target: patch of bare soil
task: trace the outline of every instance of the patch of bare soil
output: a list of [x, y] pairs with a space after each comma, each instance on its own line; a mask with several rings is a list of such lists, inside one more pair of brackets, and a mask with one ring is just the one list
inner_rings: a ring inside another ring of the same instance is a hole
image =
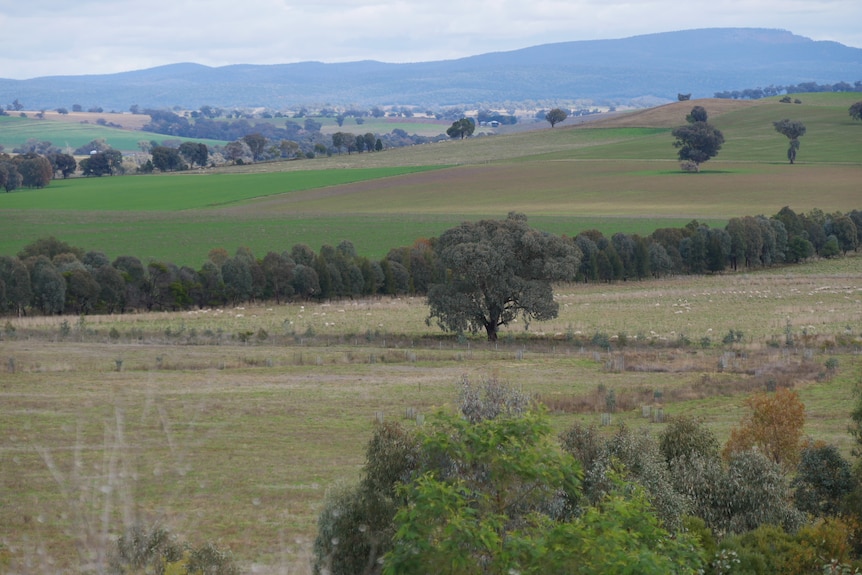
[[[811, 359], [803, 350], [798, 353], [769, 351], [750, 352], [741, 350], [724, 352], [717, 357], [713, 354], [695, 354], [681, 350], [662, 350], [658, 352], [650, 351], [628, 351], [615, 353], [606, 360], [604, 368], [607, 372], [627, 371], [661, 373], [690, 373], [695, 376], [686, 384], [676, 384], [663, 390], [641, 385], [618, 391], [615, 397], [615, 408], [621, 411], [630, 411], [642, 406], [664, 405], [713, 397], [741, 395], [759, 391], [770, 391], [780, 387], [792, 389], [828, 377], [821, 364]], [[606, 410], [607, 398], [602, 389], [585, 395], [570, 397], [557, 396], [539, 399], [550, 411], [560, 413], [596, 413]]]
[[[117, 113], [75, 112], [70, 112], [67, 114], [61, 114], [55, 111], [44, 111], [44, 119], [54, 121], [79, 124], [80, 123], [97, 124], [99, 119], [103, 119], [108, 124], [117, 125], [125, 129], [132, 130], [141, 130], [143, 126], [150, 122], [150, 116], [145, 114]], [[38, 112], [27, 112], [30, 117], [34, 116]]]
[[698, 105], [706, 108], [709, 118], [714, 118], [726, 113], [758, 105], [757, 101], [749, 101], [713, 98], [676, 102], [657, 107], [616, 114], [610, 116], [600, 115], [588, 125], [596, 128], [627, 127], [672, 128], [680, 125], [680, 118], [684, 118], [694, 106]]

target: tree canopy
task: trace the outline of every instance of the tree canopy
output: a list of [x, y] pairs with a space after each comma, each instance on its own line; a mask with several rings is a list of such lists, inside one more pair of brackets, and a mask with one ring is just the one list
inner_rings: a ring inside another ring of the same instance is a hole
[[850, 106], [849, 110], [849, 114], [853, 119], [858, 120], [862, 120], [862, 101], [859, 101]]
[[708, 114], [705, 108], [698, 105], [699, 106], [694, 106], [689, 114], [686, 118], [687, 122], [691, 123], [700, 122], [708, 122]]
[[445, 282], [431, 285], [428, 291], [430, 314], [426, 322], [436, 319], [438, 326], [447, 331], [476, 333], [484, 328], [489, 341], [496, 341], [498, 328], [521, 317], [527, 326], [531, 320], [544, 320], [556, 317], [559, 305], [553, 300], [551, 282], [572, 280], [580, 266], [581, 252], [572, 242], [529, 228], [524, 214], [510, 213], [506, 220], [486, 220], [464, 223], [443, 233], [435, 244], [435, 251], [448, 276]]
[[552, 128], [558, 123], [564, 121], [568, 116], [567, 112], [560, 108], [555, 108], [545, 113], [545, 120], [550, 123]]
[[453, 139], [463, 139], [472, 135], [475, 130], [475, 123], [470, 118], [462, 118], [454, 122], [446, 132], [449, 137]]
[[549, 440], [550, 427], [544, 417], [530, 412], [518, 417], [502, 417], [471, 423], [462, 418], [440, 416], [427, 432], [420, 433], [420, 442], [430, 461], [443, 462], [442, 466], [417, 476], [399, 491], [406, 501], [396, 513], [393, 546], [382, 562], [384, 575], [438, 573], [467, 574], [620, 573], [631, 572], [633, 557], [639, 573], [696, 573], [703, 563], [695, 538], [682, 532], [672, 538], [648, 505], [642, 489], [619, 479], [611, 491], [598, 505], [583, 508], [579, 514], [565, 511], [577, 499], [582, 472], [574, 458], [558, 451]]
[[724, 141], [722, 132], [707, 122], [707, 114], [705, 109], [700, 106], [695, 106], [687, 117], [688, 123], [673, 130], [672, 135], [676, 139], [673, 144], [678, 150], [678, 156], [681, 162], [693, 164], [693, 171], [699, 171], [699, 166], [718, 154]]
[[787, 119], [783, 119], [773, 123], [775, 130], [789, 139], [789, 147], [787, 153], [788, 160], [791, 164], [795, 163], [796, 156], [800, 145], [799, 138], [806, 133], [806, 128], [801, 121]]
[[745, 400], [751, 411], [742, 420], [739, 427], [732, 429], [730, 437], [725, 447], [725, 454], [729, 455], [735, 452], [748, 450], [756, 446], [760, 451], [777, 464], [789, 469], [795, 466], [800, 456], [803, 426], [805, 419], [805, 409], [796, 392], [785, 388], [780, 388], [774, 392], [754, 394]]
[[182, 170], [185, 166], [183, 162], [179, 150], [165, 146], [155, 146], [151, 152], [153, 166], [163, 172]]

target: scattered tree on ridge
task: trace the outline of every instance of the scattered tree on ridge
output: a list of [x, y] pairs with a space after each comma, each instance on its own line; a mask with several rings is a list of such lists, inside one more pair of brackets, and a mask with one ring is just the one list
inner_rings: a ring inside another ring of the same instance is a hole
[[784, 119], [773, 123], [775, 130], [789, 139], [789, 147], [787, 152], [787, 156], [790, 164], [794, 164], [798, 150], [800, 146], [799, 138], [806, 133], [806, 128], [802, 122], [788, 119]]
[[462, 118], [454, 122], [446, 132], [449, 137], [453, 139], [461, 138], [462, 139], [472, 135], [475, 129], [475, 124], [470, 118]]
[[686, 116], [686, 120], [688, 123], [703, 122], [708, 122], [708, 114], [705, 108], [699, 105], [693, 107], [690, 113]]
[[524, 214], [510, 213], [506, 220], [487, 220], [464, 223], [443, 233], [434, 247], [441, 264], [447, 271], [447, 282], [430, 285], [427, 297], [431, 312], [425, 322], [429, 324], [433, 318], [444, 331], [476, 333], [484, 328], [489, 341], [496, 341], [499, 326], [507, 325], [520, 315], [527, 326], [532, 319], [545, 320], [557, 317], [558, 305], [553, 298], [551, 281], [572, 281], [580, 264], [581, 252], [574, 244], [554, 235], [546, 234], [530, 228]]
[[566, 119], [568, 115], [566, 111], [560, 108], [555, 108], [545, 113], [545, 120], [550, 124], [552, 128], [558, 123], [562, 122]]
[[686, 170], [689, 162], [692, 167], [692, 171], [699, 171], [700, 165], [717, 155], [724, 141], [724, 137], [721, 131], [708, 123], [706, 110], [700, 106], [695, 106], [687, 117], [688, 124], [674, 129], [672, 134], [676, 141], [672, 144], [679, 149], [678, 156]]

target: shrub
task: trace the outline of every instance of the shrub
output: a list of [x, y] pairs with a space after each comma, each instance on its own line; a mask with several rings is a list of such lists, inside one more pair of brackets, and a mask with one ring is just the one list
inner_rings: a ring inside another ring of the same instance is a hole
[[805, 420], [805, 407], [795, 391], [779, 388], [773, 393], [758, 393], [746, 398], [746, 405], [751, 409], [738, 426], [733, 429], [724, 450], [725, 457], [736, 451], [746, 451], [756, 446], [773, 461], [788, 470], [792, 469], [799, 460], [803, 425]]
[[851, 554], [847, 536], [848, 527], [842, 520], [833, 518], [801, 527], [794, 535], [774, 525], [764, 525], [745, 533], [729, 537], [722, 542], [718, 553], [735, 553], [739, 560], [738, 567], [730, 572], [735, 573], [749, 573], [753, 575], [806, 575], [823, 571], [823, 563], [830, 560], [838, 564], [848, 562]]
[[717, 458], [719, 454], [719, 441], [713, 432], [702, 422], [692, 417], [681, 416], [673, 418], [659, 435], [659, 449], [667, 464], [672, 465], [673, 460], [682, 457], [698, 456], [708, 458]]
[[719, 534], [742, 533], [766, 524], [779, 525], [791, 530], [796, 528], [803, 520], [803, 516], [786, 499], [787, 484], [781, 469], [758, 451], [733, 452], [725, 468], [719, 458], [696, 455], [676, 457], [669, 476], [675, 489], [689, 499], [692, 514], [703, 519], [709, 527]]
[[855, 483], [850, 465], [842, 456], [834, 445], [816, 445], [808, 444], [802, 451], [796, 474], [791, 484], [794, 500], [798, 509], [804, 512], [819, 516], [835, 515], [839, 512], [842, 500], [854, 489]]
[[234, 561], [230, 551], [220, 548], [209, 541], [196, 549], [178, 542], [175, 537], [165, 529], [157, 525], [148, 527], [137, 523], [119, 537], [110, 555], [108, 572], [115, 575], [146, 573], [174, 573], [184, 575], [238, 575], [240, 572]]
[[620, 474], [624, 479], [642, 486], [647, 498], [668, 530], [675, 531], [680, 529], [686, 508], [684, 497], [674, 490], [668, 469], [658, 445], [649, 433], [635, 432], [622, 425], [611, 438], [603, 438], [594, 426], [586, 428], [576, 424], [561, 436], [562, 448], [580, 461], [584, 469], [583, 493], [589, 503], [598, 504], [613, 488], [613, 475]]

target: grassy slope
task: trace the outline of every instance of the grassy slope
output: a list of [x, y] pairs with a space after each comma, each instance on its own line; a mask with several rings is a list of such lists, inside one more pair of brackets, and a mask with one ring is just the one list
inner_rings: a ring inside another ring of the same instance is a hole
[[[475, 382], [490, 375], [542, 398], [549, 406], [584, 405], [580, 413], [550, 410], [553, 428], [559, 432], [576, 422], [598, 425], [602, 403], [597, 388], [614, 389], [620, 409], [613, 420], [656, 435], [664, 427], [641, 418], [640, 402], [627, 400], [663, 391], [666, 415], [685, 413], [703, 418], [723, 440], [741, 417], [746, 384], [762, 372], [795, 379], [795, 366], [807, 362], [817, 373], [829, 357], [839, 360], [837, 375], [824, 381], [794, 381], [806, 406], [806, 435], [838, 445], [847, 455], [853, 443], [846, 431], [852, 390], [862, 368], [858, 355], [804, 344], [802, 333], [860, 338], [860, 258], [851, 256], [799, 267], [705, 277], [680, 277], [656, 281], [562, 286], [558, 291], [560, 317], [531, 325], [530, 335], [545, 334], [545, 339], [526, 338], [519, 323], [504, 329], [499, 345], [490, 346], [479, 336], [460, 343], [451, 337], [435, 340], [439, 330], [422, 322], [428, 311], [421, 298], [396, 298], [199, 311], [87, 317], [81, 329], [74, 318], [48, 317], [9, 318], [18, 337], [3, 333], [2, 360], [14, 359], [16, 370], [0, 379], [0, 418], [10, 430], [0, 442], [0, 480], [5, 496], [0, 518], [10, 556], [35, 562], [29, 569], [56, 573], [59, 566], [76, 565], [74, 541], [82, 537], [85, 520], [99, 526], [106, 498], [92, 498], [91, 488], [113, 480], [115, 534], [127, 509], [147, 521], [156, 521], [193, 543], [213, 540], [231, 548], [244, 563], [255, 562], [263, 572], [309, 573], [306, 559], [324, 492], [333, 482], [356, 478], [376, 413], [398, 421], [409, 407], [427, 415], [455, 401], [457, 380], [465, 375]], [[607, 354], [569, 339], [568, 334], [591, 335], [628, 333], [629, 345], [614, 350], [625, 355], [626, 371], [607, 370]], [[745, 332], [744, 344], [722, 345], [719, 341], [730, 329]], [[234, 334], [268, 332], [268, 339], [239, 344]], [[665, 348], [662, 342], [675, 340], [683, 333], [694, 343], [685, 349]], [[59, 473], [53, 477], [36, 448], [48, 449]], [[797, 343], [783, 346], [788, 321]], [[721, 356], [733, 358], [723, 373], [716, 369]], [[59, 336], [63, 320], [72, 325], [69, 336]], [[122, 439], [111, 432], [122, 421]], [[780, 347], [765, 345], [774, 336]], [[123, 472], [111, 475], [108, 464]], [[107, 336], [113, 327], [120, 337]]]
[[0, 206], [10, 209], [37, 210], [47, 204], [54, 210], [97, 211], [177, 211], [208, 208], [244, 202], [251, 199], [280, 194], [290, 194], [297, 191], [328, 187], [366, 180], [375, 180], [425, 170], [418, 167], [384, 168], [259, 173], [244, 175], [197, 173], [130, 177], [108, 177], [89, 179], [78, 178], [53, 182], [51, 186], [36, 193], [23, 193], [0, 196]]
[[[527, 213], [534, 225], [551, 232], [573, 234], [593, 226], [608, 234], [620, 231], [645, 234], [660, 226], [682, 225], [693, 217], [717, 226], [730, 217], [758, 213], [771, 214], [786, 204], [801, 212], [816, 206], [828, 211], [859, 208], [858, 184], [862, 170], [857, 154], [862, 145], [862, 129], [846, 113], [859, 94], [805, 94], [801, 106], [774, 101], [740, 102], [721, 100], [685, 102], [605, 118], [577, 127], [566, 127], [391, 150], [382, 153], [345, 155], [305, 162], [285, 162], [228, 169], [237, 176], [118, 178], [52, 184], [52, 188], [0, 196], [0, 209], [9, 223], [0, 243], [0, 253], [14, 253], [37, 236], [52, 234], [87, 248], [104, 250], [111, 258], [126, 252], [198, 267], [211, 247], [249, 246], [258, 255], [302, 242], [314, 247], [350, 239], [361, 253], [380, 258], [392, 247], [437, 234], [464, 219], [504, 216], [510, 209]], [[704, 165], [704, 173], [693, 175], [679, 172], [669, 132], [695, 104], [705, 105], [713, 122], [724, 131], [727, 142], [719, 157]], [[278, 188], [287, 176], [271, 172], [321, 170], [328, 174], [351, 168], [433, 165], [457, 167], [328, 187]], [[795, 167], [785, 163], [786, 139], [775, 132], [770, 123], [783, 117], [803, 120], [808, 127]], [[49, 204], [52, 212], [34, 209]], [[217, 204], [220, 208], [194, 209]]]
[[[114, 148], [126, 152], [135, 152], [140, 150], [137, 142], [153, 140], [161, 141], [172, 137], [164, 135], [98, 125], [88, 119], [86, 124], [48, 119], [23, 118], [12, 116], [1, 116], [0, 121], [0, 143], [9, 151], [30, 139], [49, 141], [59, 148], [73, 150], [95, 139], [103, 139]], [[203, 142], [209, 145], [222, 145], [226, 142], [212, 140], [193, 140]], [[187, 138], [176, 138], [183, 140], [190, 140]]]
[[[859, 336], [860, 257], [849, 257], [763, 272], [605, 285], [571, 285], [559, 292], [560, 318], [530, 327], [559, 337], [525, 345], [519, 324], [505, 330], [498, 349], [475, 338], [461, 345], [450, 338], [424, 348], [418, 338], [439, 333], [422, 322], [427, 312], [420, 299], [406, 298], [199, 312], [86, 318], [85, 336], [70, 318], [10, 318], [21, 337], [12, 340], [4, 329], [0, 360], [15, 360], [16, 370], [0, 379], [0, 418], [10, 430], [0, 443], [0, 484], [5, 495], [0, 521], [6, 527], [0, 559], [44, 573], [79, 565], [75, 546], [89, 526], [100, 526], [107, 493], [116, 494], [112, 531], [115, 535], [125, 510], [163, 525], [191, 542], [216, 541], [262, 572], [308, 573], [308, 554], [323, 493], [334, 481], [356, 478], [375, 414], [398, 420], [408, 407], [427, 414], [455, 400], [454, 382], [465, 375], [476, 381], [489, 375], [560, 403], [594, 396], [599, 383], [621, 400], [630, 393], [692, 389], [692, 399], [664, 406], [667, 414], [685, 413], [703, 418], [723, 439], [741, 416], [742, 395], [727, 391], [760, 369], [778, 369], [807, 357], [800, 348], [767, 348], [770, 335], [782, 342], [788, 321], [800, 347], [803, 334]], [[5, 235], [53, 229], [70, 232], [86, 246], [127, 244], [155, 256], [175, 245], [187, 254], [203, 246], [290, 242], [290, 234], [382, 238], [389, 246], [450, 221], [446, 209], [471, 217], [525, 206], [532, 220], [578, 229], [592, 222], [656, 222], [649, 213], [749, 213], [778, 198], [794, 198], [793, 206], [858, 207], [859, 166], [820, 162], [787, 166], [779, 162], [714, 161], [701, 176], [677, 174], [673, 160], [618, 160], [628, 146], [657, 136], [618, 123], [626, 120], [665, 130], [635, 116], [615, 118], [615, 131], [555, 130], [381, 154], [334, 158], [318, 165], [346, 168], [400, 157], [404, 166], [461, 159], [473, 165], [268, 197], [216, 209], [127, 212], [0, 210]], [[841, 367], [831, 381], [796, 383], [807, 410], [806, 434], [849, 451], [848, 400], [862, 367], [856, 354], [833, 355], [814, 345], [808, 362], [821, 367], [827, 358], [838, 358]], [[567, 341], [567, 332], [599, 332], [672, 340], [684, 332], [695, 344], [680, 351], [660, 347], [626, 348], [628, 370], [616, 373], [603, 368], [606, 356]], [[718, 374], [719, 341], [730, 328], [745, 332], [744, 353], [730, 353], [738, 371]], [[586, 160], [567, 155], [566, 145], [584, 150], [598, 141], [615, 140], [606, 160]], [[598, 423], [598, 414], [552, 413], [553, 427], [559, 431], [575, 422]], [[657, 434], [661, 424], [645, 425], [637, 404], [614, 419]], [[239, 345], [232, 334], [268, 331], [269, 340]], [[53, 476], [35, 448], [48, 448], [59, 473]], [[207, 341], [207, 333], [224, 333], [219, 345], [180, 345]], [[167, 178], [141, 178], [156, 195]], [[799, 161], [811, 147], [817, 130], [804, 136]], [[709, 386], [722, 388], [707, 398], [693, 393]], [[836, 133], [852, 135], [835, 112]], [[267, 182], [267, 177], [236, 176], [238, 182]], [[732, 126], [735, 111], [713, 117]], [[64, 319], [73, 327], [67, 339], [59, 336]], [[275, 166], [294, 169], [319, 164], [297, 162]], [[794, 189], [781, 189], [808, 178], [811, 184]], [[112, 478], [114, 489], [93, 493]], [[112, 326], [122, 335], [116, 341], [107, 335]], [[122, 439], [110, 433], [122, 421]], [[710, 349], [698, 346], [703, 337], [710, 337]], [[116, 178], [109, 186], [137, 180]], [[649, 145], [668, 147], [667, 138]], [[777, 179], [773, 193], [763, 187]], [[322, 341], [302, 337], [313, 331]]]

